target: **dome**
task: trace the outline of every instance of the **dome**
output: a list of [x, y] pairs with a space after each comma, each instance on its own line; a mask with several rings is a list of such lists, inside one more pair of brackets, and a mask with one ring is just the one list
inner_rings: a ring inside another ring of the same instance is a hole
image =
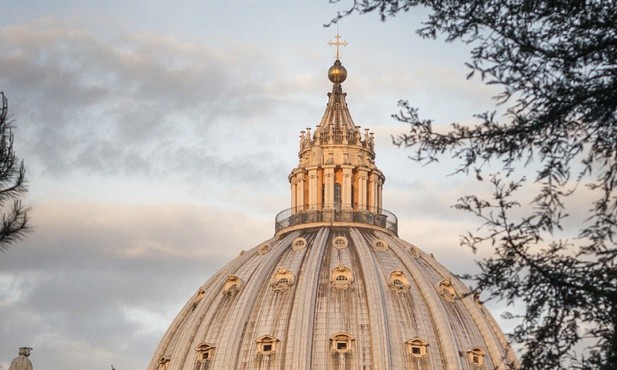
[[[506, 340], [488, 311], [457, 278], [431, 256], [385, 229], [367, 226], [325, 226], [305, 228], [277, 235], [240, 255], [199, 288], [180, 312], [159, 346], [150, 368], [157, 369], [157, 365], [168, 361], [170, 369], [476, 369], [481, 363], [487, 369], [507, 369], [514, 359]], [[209, 361], [209, 367], [194, 367], [202, 359]]]
[[310, 130], [301, 132], [297, 167], [290, 172], [291, 207], [276, 216], [274, 236], [241, 253], [196, 290], [169, 327], [153, 355], [149, 370], [261, 369], [488, 369], [512, 369], [518, 366], [517, 359], [497, 323], [475, 295], [455, 276], [429, 254], [398, 237], [398, 221], [395, 215], [382, 208], [382, 193], [385, 177], [376, 166], [373, 135], [366, 128], [363, 135], [351, 119], [340, 82], [332, 81], [334, 85], [323, 117], [312, 134]]
[[9, 366], [9, 370], [33, 370], [33, 366], [29, 358], [30, 352], [33, 349], [29, 347], [19, 347], [18, 357], [14, 358]]

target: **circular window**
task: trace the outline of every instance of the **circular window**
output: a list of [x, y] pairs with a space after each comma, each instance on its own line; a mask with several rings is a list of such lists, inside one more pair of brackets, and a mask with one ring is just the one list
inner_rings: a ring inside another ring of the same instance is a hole
[[302, 237], [297, 237], [292, 243], [292, 249], [296, 251], [301, 250], [305, 248], [307, 244], [306, 239], [305, 239]]
[[388, 250], [388, 246], [387, 242], [381, 239], [378, 239], [374, 241], [373, 245], [375, 249], [376, 250], [382, 252], [383, 252]]
[[420, 257], [420, 253], [417, 247], [413, 246], [410, 246], [408, 250], [409, 254], [415, 258], [419, 258]]
[[270, 245], [268, 244], [264, 244], [260, 246], [258, 250], [258, 255], [262, 255], [266, 254], [269, 250], [270, 249]]
[[452, 283], [450, 278], [447, 278], [440, 282], [439, 287], [439, 291], [444, 298], [446, 300], [452, 302], [457, 298], [457, 294], [455, 289]]
[[340, 249], [346, 248], [348, 245], [348, 241], [346, 237], [344, 236], [338, 236], [334, 238], [332, 242], [333, 247]]

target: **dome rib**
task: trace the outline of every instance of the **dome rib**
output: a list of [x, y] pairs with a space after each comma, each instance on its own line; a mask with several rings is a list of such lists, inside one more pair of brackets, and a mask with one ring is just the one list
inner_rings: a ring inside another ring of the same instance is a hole
[[[237, 362], [242, 358], [247, 358], [241, 355], [241, 348], [252, 347], [252, 343], [249, 336], [245, 335], [247, 330], [247, 325], [252, 323], [246, 321], [254, 312], [259, 314], [262, 310], [256, 310], [255, 304], [262, 289], [267, 289], [270, 278], [269, 272], [275, 269], [280, 257], [286, 251], [281, 248], [272, 248], [268, 254], [258, 257], [270, 257], [261, 259], [253, 265], [249, 264], [242, 264], [237, 273], [240, 278], [244, 280], [244, 286], [242, 294], [238, 294], [238, 302], [232, 306], [229, 316], [233, 318], [246, 318], [243, 320], [232, 320], [232, 324], [229, 330], [235, 335], [226, 335], [227, 340], [221, 344], [226, 348], [237, 348], [237, 352], [227, 351], [223, 364], [235, 364], [234, 368], [240, 368]], [[284, 237], [282, 242], [283, 244], [290, 243], [297, 235], [297, 233], [293, 233]], [[262, 333], [258, 333], [258, 337], [269, 333]], [[259, 330], [256, 326], [254, 330]]]
[[[387, 315], [387, 305], [389, 301], [384, 299], [384, 295], [383, 284], [378, 284], [383, 281], [380, 275], [380, 266], [374, 259], [376, 256], [368, 249], [373, 247], [362, 234], [355, 228], [351, 228], [350, 232], [358, 258], [357, 265], [362, 274], [366, 292], [366, 301], [368, 304], [368, 314], [371, 331], [369, 336], [373, 339], [370, 347], [373, 347], [371, 363], [377, 364], [380, 368], [388, 369], [391, 368], [391, 363], [389, 347], [390, 335], [391, 329], [388, 324]], [[386, 304], [375, 304], [381, 302]]]
[[[290, 325], [287, 337], [291, 338], [301, 338], [295, 341], [288, 348], [287, 356], [296, 356], [298, 363], [306, 364], [308, 368], [312, 368], [312, 345], [316, 312], [315, 308], [317, 300], [319, 278], [319, 274], [311, 274], [306, 272], [318, 270], [323, 259], [324, 249], [307, 248], [301, 251], [297, 251], [294, 253], [303, 253], [303, 269], [298, 272], [298, 285], [296, 289], [297, 298], [294, 302], [294, 308], [290, 317], [290, 322], [301, 322], [306, 324], [304, 331], [300, 326], [294, 325]], [[324, 229], [320, 229], [315, 238], [314, 243], [319, 243], [328, 235], [328, 230]]]

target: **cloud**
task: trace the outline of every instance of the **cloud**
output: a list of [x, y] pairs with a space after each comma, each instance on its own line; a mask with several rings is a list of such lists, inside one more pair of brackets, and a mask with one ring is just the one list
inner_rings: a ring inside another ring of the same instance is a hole
[[[297, 164], [297, 132], [319, 122], [331, 85], [325, 77], [322, 53], [307, 52], [308, 28], [287, 27], [291, 32], [282, 33], [272, 25], [284, 19], [296, 24], [295, 15], [307, 16], [306, 10], [290, 5], [296, 13], [271, 13], [269, 18], [256, 17], [254, 11], [231, 13], [253, 23], [239, 28], [219, 11], [192, 19], [197, 24], [213, 22], [220, 26], [232, 24], [233, 42], [223, 44], [214, 39], [191, 41], [151, 32], [126, 32], [116, 19], [97, 20], [97, 29], [84, 21], [47, 18], [0, 28], [0, 88], [7, 93], [15, 124], [17, 153], [26, 159], [34, 200], [32, 215], [35, 232], [0, 257], [0, 344], [0, 368], [6, 368], [20, 345], [33, 345], [35, 366], [58, 369], [104, 368], [143, 369], [161, 336], [185, 300], [224, 263], [272, 235], [274, 213], [289, 206], [288, 172]], [[451, 231], [466, 225], [449, 206], [456, 196], [447, 190], [450, 183], [423, 184], [435, 169], [417, 169], [388, 140], [393, 127], [401, 132], [407, 128], [389, 119], [398, 99], [425, 90], [446, 93], [432, 100], [442, 104], [462, 89], [463, 75], [436, 67], [430, 72], [412, 68], [403, 57], [396, 62], [377, 60], [370, 49], [363, 58], [345, 62], [351, 74], [344, 87], [356, 122], [374, 130], [378, 141], [378, 164], [387, 176], [386, 204], [396, 205], [403, 236], [458, 273], [472, 262]], [[363, 70], [356, 69], [367, 61], [376, 61]], [[141, 4], [130, 9], [132, 15], [143, 9]], [[211, 38], [211, 30], [196, 31]], [[284, 43], [298, 45], [288, 49], [280, 46]], [[375, 40], [387, 48], [382, 36]], [[369, 32], [363, 19], [360, 28]], [[261, 39], [258, 47], [249, 40]], [[173, 19], [165, 13], [161, 20]]]
[[[78, 369], [87, 356], [91, 368], [107, 368], [111, 362], [117, 365], [124, 361], [122, 368], [143, 368], [163, 332], [186, 299], [215, 272], [244, 249], [248, 249], [272, 235], [272, 220], [247, 217], [240, 213], [216, 208], [182, 204], [141, 205], [119, 203], [104, 204], [96, 202], [76, 203], [54, 201], [36, 205], [31, 214], [37, 231], [0, 257], [0, 315], [4, 318], [0, 332], [0, 359], [11, 359], [19, 346], [30, 345], [53, 366]], [[228, 234], [230, 229], [234, 230], [233, 238]]]
[[273, 99], [259, 75], [252, 67], [258, 55], [251, 47], [224, 50], [208, 44], [184, 41], [155, 34], [141, 33], [104, 37], [83, 29], [66, 26], [59, 21], [41, 19], [30, 23], [0, 28], [0, 68], [3, 72], [0, 82], [10, 101], [10, 110], [17, 123], [18, 135], [29, 138], [23, 149], [23, 156], [34, 158], [48, 173], [62, 176], [75, 171], [85, 170], [97, 173], [143, 175], [160, 174], [173, 169], [165, 159], [173, 158], [181, 148], [197, 155], [199, 150], [210, 149], [208, 160], [225, 167], [225, 161], [212, 156], [219, 146], [207, 138], [209, 133], [225, 130], [225, 125], [238, 125], [237, 121], [269, 112]]

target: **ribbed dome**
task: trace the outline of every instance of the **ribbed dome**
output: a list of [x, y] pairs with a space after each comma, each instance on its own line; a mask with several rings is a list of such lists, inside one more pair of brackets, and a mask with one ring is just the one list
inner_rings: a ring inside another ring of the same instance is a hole
[[[474, 356], [489, 369], [505, 369], [516, 361], [505, 338], [489, 313], [469, 292], [461, 282], [428, 254], [388, 232], [371, 228], [349, 227], [319, 227], [294, 231], [271, 239], [242, 254], [222, 269], [197, 291], [174, 321], [156, 351], [149, 369], [157, 369], [158, 364], [168, 362], [168, 369], [475, 369]], [[194, 367], [204, 353], [208, 353], [207, 367]]]
[[[368, 129], [362, 134], [351, 118], [340, 82], [335, 82], [324, 114], [314, 133], [301, 131], [297, 166], [288, 177], [291, 187], [291, 207], [276, 216], [274, 237], [241, 254], [200, 287], [174, 320], [154, 353], [149, 370], [261, 369], [390, 369], [447, 370], [509, 369], [517, 367], [517, 360], [502, 332], [490, 314], [464, 284], [431, 256], [397, 237], [398, 223], [395, 215], [381, 208], [384, 177], [375, 164], [374, 139]], [[343, 45], [338, 34], [335, 46]]]

